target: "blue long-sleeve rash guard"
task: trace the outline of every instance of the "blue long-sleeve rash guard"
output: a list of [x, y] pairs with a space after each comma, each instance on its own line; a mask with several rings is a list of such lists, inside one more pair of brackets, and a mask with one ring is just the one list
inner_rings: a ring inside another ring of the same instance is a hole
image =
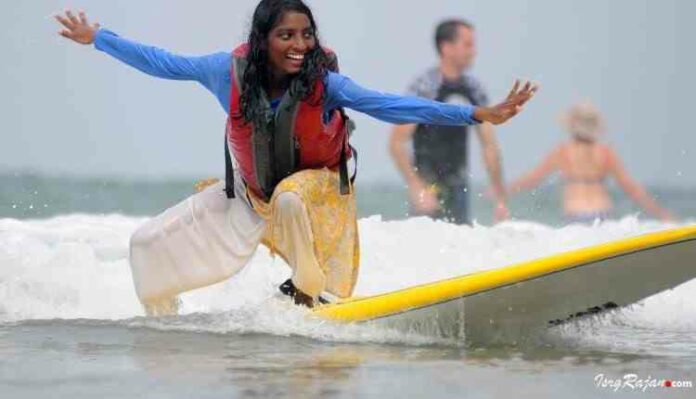
[[[222, 52], [201, 56], [186, 56], [178, 55], [156, 47], [141, 44], [121, 37], [107, 29], [101, 29], [96, 33], [95, 44], [96, 48], [143, 72], [156, 77], [175, 80], [197, 81], [215, 95], [226, 113], [229, 113], [230, 91], [231, 87], [230, 74], [232, 59], [232, 52]], [[324, 112], [341, 107], [364, 113], [382, 121], [398, 124], [411, 123], [441, 125], [458, 125], [479, 123], [473, 118], [474, 106], [446, 104], [418, 97], [389, 94], [363, 88], [347, 77], [338, 73], [329, 72], [326, 78], [328, 83], [324, 101]]]

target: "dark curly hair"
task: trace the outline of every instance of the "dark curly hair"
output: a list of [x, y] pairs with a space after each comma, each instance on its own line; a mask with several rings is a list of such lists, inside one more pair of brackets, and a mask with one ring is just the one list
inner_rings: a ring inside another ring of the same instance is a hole
[[317, 32], [317, 27], [310, 8], [301, 0], [262, 0], [255, 9], [248, 39], [249, 51], [247, 57], [247, 66], [242, 77], [241, 85], [242, 93], [240, 100], [240, 114], [232, 116], [257, 125], [267, 122], [269, 110], [267, 104], [263, 100], [266, 91], [270, 91], [271, 72], [269, 65], [268, 46], [269, 34], [282, 19], [285, 13], [293, 11], [307, 15], [316, 39], [316, 46], [305, 55], [302, 67], [299, 73], [293, 77], [289, 88], [290, 94], [300, 99], [320, 102], [322, 98], [314, 99], [316, 82], [320, 79], [324, 79], [327, 70], [335, 68], [329, 56], [320, 44]]

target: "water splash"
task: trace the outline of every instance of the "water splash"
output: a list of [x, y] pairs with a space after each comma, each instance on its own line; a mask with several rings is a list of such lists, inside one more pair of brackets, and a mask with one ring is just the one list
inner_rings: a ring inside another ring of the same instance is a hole
[[[277, 295], [277, 286], [289, 276], [289, 270], [279, 259], [273, 260], [265, 249], [261, 248], [245, 269], [226, 282], [185, 294], [182, 298], [182, 317], [154, 319], [143, 318], [143, 312], [134, 293], [128, 261], [128, 242], [130, 234], [145, 219], [115, 215], [68, 215], [45, 220], [0, 220], [0, 324], [41, 319], [90, 319], [151, 328], [222, 333], [266, 333], [280, 335], [298, 335], [333, 341], [406, 342], [419, 344], [442, 343], [439, 339], [414, 332], [398, 332], [370, 326], [339, 326], [324, 321], [308, 319], [307, 314]], [[658, 222], [641, 222], [635, 216], [594, 225], [571, 225], [558, 229], [531, 222], [509, 222], [493, 226], [456, 226], [423, 218], [386, 222], [377, 217], [360, 220], [363, 259], [356, 295], [375, 294], [482, 270], [492, 269], [556, 253], [672, 227]], [[620, 319], [608, 317], [605, 326], [626, 325], [663, 331], [696, 331], [696, 280], [649, 299], [621, 313]]]

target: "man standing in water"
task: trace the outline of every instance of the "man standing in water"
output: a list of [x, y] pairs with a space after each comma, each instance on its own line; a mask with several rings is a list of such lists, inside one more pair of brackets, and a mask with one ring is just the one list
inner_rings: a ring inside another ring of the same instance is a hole
[[[408, 184], [410, 205], [413, 214], [430, 216], [459, 224], [470, 224], [467, 150], [469, 126], [444, 126], [405, 124], [393, 127], [390, 142], [390, 152], [398, 168]], [[435, 43], [440, 59], [439, 66], [429, 70], [415, 80], [408, 89], [408, 94], [448, 103], [487, 106], [488, 98], [480, 83], [465, 72], [472, 66], [476, 54], [474, 28], [469, 22], [457, 19], [444, 21], [438, 25], [435, 35]], [[484, 162], [492, 183], [495, 202], [495, 220], [507, 219], [509, 215], [505, 198], [499, 149], [491, 123], [483, 123], [475, 127], [482, 147]], [[411, 140], [415, 156], [410, 157], [405, 146]]]

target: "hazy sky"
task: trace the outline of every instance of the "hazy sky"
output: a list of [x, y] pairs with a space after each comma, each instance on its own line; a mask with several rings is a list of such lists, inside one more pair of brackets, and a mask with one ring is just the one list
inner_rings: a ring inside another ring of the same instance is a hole
[[[633, 175], [647, 182], [696, 186], [696, 137], [693, 126], [696, 60], [693, 45], [696, 2], [689, 0], [492, 0], [480, 1], [312, 0], [312, 4], [324, 44], [338, 51], [342, 72], [364, 86], [390, 92], [402, 92], [415, 75], [436, 62], [431, 33], [437, 22], [446, 17], [465, 17], [476, 24], [480, 55], [472, 72], [485, 83], [493, 100], [501, 98], [517, 75], [540, 81], [543, 90], [518, 119], [498, 130], [507, 177], [516, 176], [536, 163], [541, 156], [566, 136], [557, 126], [558, 113], [577, 99], [591, 99], [605, 112], [609, 128], [607, 140], [615, 145]], [[5, 2], [0, 47], [1, 124], [0, 170], [29, 170], [86, 175], [120, 175], [145, 177], [221, 175], [223, 168], [222, 144], [225, 115], [213, 96], [195, 83], [158, 80], [126, 67], [92, 48], [76, 45], [57, 36], [58, 27], [50, 15], [66, 7], [84, 8], [92, 18], [120, 35], [185, 54], [201, 54], [230, 49], [243, 39], [256, 1], [89, 0], [71, 1], [34, 0]], [[361, 180], [395, 180], [399, 177], [387, 153], [388, 125], [353, 112], [358, 128], [353, 141], [361, 153]], [[473, 143], [472, 168], [477, 181], [484, 176], [477, 143]]]

